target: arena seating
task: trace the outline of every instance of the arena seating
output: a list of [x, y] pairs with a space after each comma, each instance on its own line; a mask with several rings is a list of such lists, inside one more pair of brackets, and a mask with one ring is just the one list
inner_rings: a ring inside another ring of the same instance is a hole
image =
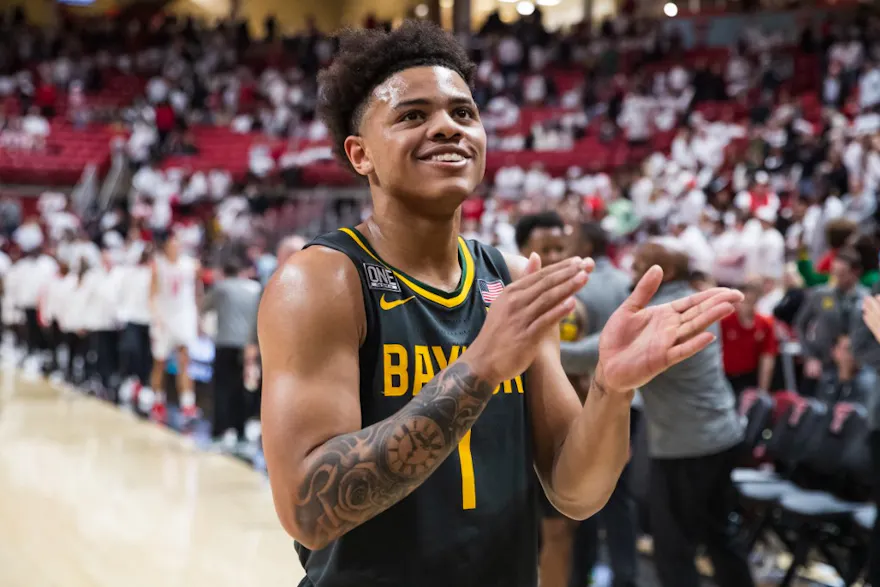
[[[86, 132], [76, 130], [63, 123], [55, 123], [46, 152], [37, 153], [0, 150], [0, 178], [9, 183], [71, 185], [76, 182], [86, 164], [95, 162], [103, 171], [109, 166], [110, 142], [115, 132], [108, 127], [91, 128]], [[562, 176], [570, 167], [578, 167], [590, 173], [608, 172], [625, 165], [637, 165], [653, 151], [668, 152], [675, 135], [675, 130], [655, 133], [648, 145], [631, 148], [623, 138], [604, 143], [599, 140], [594, 123], [570, 151], [492, 151], [487, 156], [486, 180], [491, 182], [499, 168], [515, 165], [525, 168], [540, 163], [551, 176]], [[228, 170], [236, 180], [243, 180], [248, 170], [248, 153], [254, 142], [269, 143], [275, 153], [283, 153], [287, 145], [280, 139], [271, 140], [261, 133], [237, 134], [226, 127], [198, 126], [193, 129], [199, 154], [166, 158], [164, 168], [181, 167], [195, 171], [206, 171], [218, 168]], [[822, 111], [816, 93], [821, 73], [817, 56], [800, 54], [793, 46], [780, 52], [791, 56], [792, 71], [797, 73], [780, 88], [798, 98], [807, 120], [817, 122]], [[110, 70], [103, 72], [104, 90], [87, 98], [90, 108], [112, 110], [128, 105], [143, 92], [147, 79]], [[645, 75], [667, 70], [675, 63], [690, 66], [715, 63], [725, 66], [730, 52], [725, 48], [704, 48], [687, 51], [680, 60], [637, 64], [639, 73]], [[300, 181], [303, 185], [348, 186], [354, 181], [349, 173], [334, 162], [316, 162], [301, 170]], [[694, 109], [708, 120], [740, 121], [748, 117], [749, 107], [759, 97], [754, 91], [746, 102], [703, 102]], [[531, 125], [557, 120], [571, 111], [560, 107], [527, 107], [521, 108], [519, 121], [502, 135], [528, 134]], [[582, 82], [583, 76], [579, 70], [555, 68], [549, 72], [561, 95]], [[624, 53], [620, 64], [622, 73], [632, 71], [637, 65], [632, 55]], [[64, 120], [68, 98], [61, 93], [57, 105], [59, 120]], [[15, 111], [15, 100], [4, 105], [7, 113]], [[296, 149], [305, 149], [315, 144], [299, 144]]]

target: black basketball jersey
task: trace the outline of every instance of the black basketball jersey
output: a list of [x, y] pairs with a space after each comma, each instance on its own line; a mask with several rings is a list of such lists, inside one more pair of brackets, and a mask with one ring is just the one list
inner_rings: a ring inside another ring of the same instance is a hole
[[[525, 394], [529, 392], [525, 375], [502, 383], [469, 433], [463, 438], [459, 446], [422, 485], [402, 501], [317, 552], [296, 545], [307, 575], [300, 587], [535, 587], [537, 558], [536, 476], [534, 472], [531, 430]], [[397, 413], [440, 371], [459, 357], [478, 335], [492, 301], [511, 279], [502, 256], [496, 249], [459, 238], [459, 259], [463, 273], [457, 290], [443, 292], [416, 280], [382, 261], [361, 233], [345, 227], [310, 243], [341, 251], [350, 258], [359, 271], [366, 312], [367, 334], [360, 350], [360, 405], [364, 428]]]

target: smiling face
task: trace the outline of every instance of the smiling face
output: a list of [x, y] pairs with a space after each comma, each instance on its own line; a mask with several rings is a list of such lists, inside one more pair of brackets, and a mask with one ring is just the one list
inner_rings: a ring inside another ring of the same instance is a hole
[[486, 135], [468, 86], [459, 74], [441, 66], [423, 66], [410, 68], [392, 75], [374, 90], [365, 107], [357, 136], [349, 136], [345, 142], [345, 151], [355, 170], [360, 174], [368, 177], [372, 186], [393, 197], [418, 204], [426, 213], [451, 214], [471, 194], [483, 178], [485, 167]]

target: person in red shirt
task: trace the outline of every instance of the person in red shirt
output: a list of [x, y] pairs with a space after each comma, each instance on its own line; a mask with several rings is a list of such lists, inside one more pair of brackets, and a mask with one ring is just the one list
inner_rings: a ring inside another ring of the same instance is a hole
[[755, 387], [768, 391], [772, 381], [775, 363], [778, 352], [778, 343], [775, 333], [775, 325], [772, 317], [756, 313], [755, 307], [761, 293], [758, 284], [748, 284], [741, 289], [745, 299], [738, 305], [736, 312], [721, 320], [721, 325], [723, 361], [725, 373], [737, 395], [746, 389]]
[[167, 142], [169, 136], [176, 126], [176, 116], [172, 106], [169, 102], [165, 101], [156, 106], [155, 111], [155, 122], [159, 137], [160, 147], [164, 148]]

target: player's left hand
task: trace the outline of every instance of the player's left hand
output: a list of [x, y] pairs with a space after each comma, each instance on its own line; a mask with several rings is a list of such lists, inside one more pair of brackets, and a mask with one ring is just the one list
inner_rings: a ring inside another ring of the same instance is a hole
[[596, 370], [596, 380], [609, 390], [629, 391], [643, 385], [670, 367], [696, 354], [714, 341], [716, 336], [705, 330], [711, 325], [734, 311], [734, 304], [743, 299], [741, 292], [725, 288], [714, 288], [665, 304], [648, 307], [650, 301], [662, 283], [663, 271], [659, 266], [653, 266], [641, 279], [628, 299], [611, 316], [602, 331], [599, 343], [599, 363]]

